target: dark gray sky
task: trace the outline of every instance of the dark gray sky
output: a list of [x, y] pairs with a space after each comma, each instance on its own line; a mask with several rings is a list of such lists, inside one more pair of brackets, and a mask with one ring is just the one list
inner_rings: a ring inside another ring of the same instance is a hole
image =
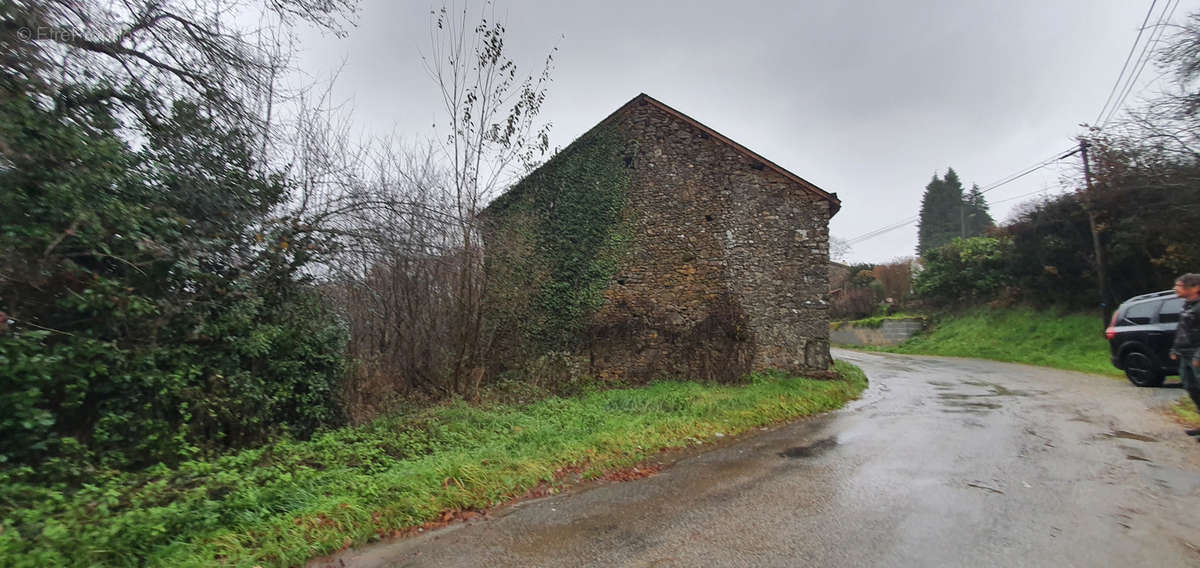
[[[885, 1], [669, 2], [615, 0], [576, 2], [507, 0], [496, 9], [507, 25], [510, 54], [526, 72], [536, 72], [551, 47], [558, 46], [552, 86], [541, 116], [552, 124], [552, 146], [564, 146], [641, 91], [654, 96], [843, 199], [843, 207], [831, 223], [831, 233], [846, 240], [916, 215], [924, 187], [934, 174], [953, 166], [965, 183], [986, 186], [1071, 146], [1083, 122], [1093, 122], [1110, 91], [1152, 0]], [[325, 77], [344, 62], [334, 93], [353, 107], [355, 120], [365, 132], [421, 138], [440, 117], [435, 87], [422, 68], [419, 52], [428, 52], [431, 3], [417, 1], [364, 0], [348, 39], [314, 35], [303, 38], [301, 66], [312, 77]], [[1074, 169], [1048, 168], [987, 193], [994, 217], [1001, 222], [1032, 192], [1061, 193], [1060, 178]], [[853, 245], [851, 261], [883, 261], [914, 253], [917, 229], [914, 224]], [[1174, 22], [1200, 7], [1200, 0], [1181, 0]], [[1157, 75], [1149, 66], [1143, 77]]]

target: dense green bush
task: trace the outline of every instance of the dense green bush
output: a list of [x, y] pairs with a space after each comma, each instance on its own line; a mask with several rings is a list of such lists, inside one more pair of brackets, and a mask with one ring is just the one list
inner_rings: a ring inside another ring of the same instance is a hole
[[919, 295], [939, 303], [949, 303], [990, 298], [1003, 287], [1011, 283], [1008, 261], [1011, 251], [1011, 242], [1005, 238], [987, 237], [972, 237], [967, 239], [955, 238], [950, 244], [929, 251], [925, 258], [925, 266], [916, 279], [914, 290]]
[[[1037, 305], [1056, 305], [1074, 310], [1094, 308], [1101, 302], [1091, 231], [1083, 195], [1072, 193], [1035, 205], [1006, 226], [993, 231], [992, 236], [960, 240], [929, 252], [924, 259], [925, 268], [913, 285], [918, 294], [937, 305], [966, 301], [991, 300], [1003, 295]], [[1200, 249], [1194, 246], [1194, 229], [1200, 225], [1200, 170], [1191, 165], [1158, 165], [1154, 169], [1118, 168], [1109, 162], [1086, 205], [1093, 208], [1105, 263], [1108, 298], [1103, 300], [1111, 306], [1137, 294], [1169, 288], [1175, 277], [1200, 265]]]
[[270, 219], [287, 194], [282, 178], [262, 172], [249, 156], [248, 136], [236, 129], [215, 125], [195, 106], [179, 102], [161, 122], [147, 125], [136, 149], [117, 134], [121, 126], [104, 105], [45, 104], [32, 95], [0, 98], [0, 138], [10, 149], [0, 166], [0, 307], [11, 323], [0, 323], [0, 462], [43, 465], [47, 474], [78, 475], [85, 466], [135, 467], [161, 461], [176, 461], [210, 450], [245, 445], [282, 431], [304, 436], [320, 426], [340, 422], [335, 392], [343, 367], [344, 326], [326, 310], [302, 270], [312, 257], [314, 244], [296, 240], [294, 225]]

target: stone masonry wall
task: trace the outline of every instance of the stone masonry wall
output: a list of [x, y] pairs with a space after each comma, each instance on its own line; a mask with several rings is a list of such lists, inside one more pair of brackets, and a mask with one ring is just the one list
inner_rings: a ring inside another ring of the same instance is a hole
[[857, 327], [853, 324], [848, 322], [842, 324], [830, 331], [830, 339], [834, 344], [857, 346], [890, 346], [899, 345], [921, 331], [924, 327], [924, 321], [920, 319], [899, 319], [897, 320], [884, 320], [879, 327]]
[[828, 347], [829, 319], [823, 296], [828, 290], [828, 239], [829, 203], [674, 115], [643, 100], [614, 117], [622, 134], [638, 142], [629, 199], [629, 214], [635, 225], [628, 255], [605, 294], [607, 302], [592, 318], [589, 354], [593, 372], [600, 376], [681, 376], [728, 379], [765, 367], [798, 371], [827, 369], [830, 363]]

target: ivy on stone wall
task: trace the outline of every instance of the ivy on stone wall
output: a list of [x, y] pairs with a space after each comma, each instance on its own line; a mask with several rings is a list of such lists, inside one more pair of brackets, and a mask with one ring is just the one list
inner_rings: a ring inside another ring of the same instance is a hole
[[511, 349], [515, 342], [542, 352], [571, 349], [590, 316], [604, 304], [604, 295], [632, 238], [632, 226], [626, 206], [636, 143], [623, 139], [614, 125], [603, 125], [582, 136], [491, 204], [485, 213], [492, 228], [488, 247], [489, 293], [492, 316], [502, 335], [514, 332], [520, 337], [500, 337], [499, 342]]

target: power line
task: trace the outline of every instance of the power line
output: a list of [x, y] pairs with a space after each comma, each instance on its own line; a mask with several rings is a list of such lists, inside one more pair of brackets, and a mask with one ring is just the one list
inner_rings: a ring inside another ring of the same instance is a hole
[[1135, 40], [1131, 46], [1120, 72], [1105, 102], [1097, 116], [1094, 122], [1099, 124], [1101, 117], [1103, 117], [1118, 88], [1121, 83], [1136, 48], [1139, 43], [1151, 15], [1158, 0], [1153, 0], [1139, 29]]
[[1057, 152], [1050, 157], [1043, 160], [1019, 172], [1006, 177], [980, 190], [981, 194], [986, 193], [1012, 182], [1060, 160], [1071, 156], [1078, 152], [1078, 148], [1073, 147]]
[[859, 243], [864, 242], [873, 238], [879, 236], [915, 223], [918, 219], [914, 218], [888, 228], [876, 231], [866, 236], [847, 241], [847, 245], [852, 246]]
[[1154, 29], [1147, 41], [1143, 46], [1135, 65], [1137, 69], [1134, 74], [1128, 77], [1124, 88], [1116, 104], [1108, 112], [1103, 124], [1108, 124], [1124, 105], [1126, 99], [1132, 91], [1146, 66], [1154, 55], [1153, 47], [1157, 45], [1166, 28], [1165, 24], [1169, 21], [1178, 5], [1178, 0], [1176, 0], [1174, 5], [1168, 0], [1153, 27]]
[[920, 216], [914, 216], [863, 234], [847, 240], [847, 244], [850, 245], [865, 241], [911, 224], [918, 220]]
[[[1051, 156], [988, 185], [980, 190], [981, 194], [986, 193], [1015, 181], [1051, 164], [1070, 156], [1079, 151], [1077, 147], [1072, 147], [1056, 152]], [[920, 217], [916, 215], [884, 226], [862, 234], [847, 240], [848, 246], [863, 242], [909, 225], [918, 221]]]
[[1132, 91], [1146, 66], [1152, 58], [1154, 54], [1153, 46], [1158, 44], [1166, 28], [1166, 23], [1170, 20], [1179, 4], [1179, 0], [1175, 0], [1174, 4], [1169, 0], [1167, 0], [1154, 25], [1154, 30], [1144, 45], [1135, 65], [1137, 71], [1128, 78], [1117, 103], [1110, 109], [1101, 126], [1108, 124], [1124, 105], [1126, 99]]
[[1046, 189], [1042, 189], [1010, 197], [990, 203], [989, 205], [994, 205], [1008, 202], [1023, 198], [1042, 193], [1046, 193]]
[[[1123, 106], [1126, 100], [1153, 54], [1152, 47], [1160, 41], [1165, 29], [1165, 23], [1170, 21], [1181, 0], [1167, 0], [1154, 25], [1136, 60], [1132, 57], [1138, 46], [1159, 0], [1152, 0], [1135, 39], [1126, 57], [1120, 72], [1095, 120], [1101, 126], [1106, 125]], [[980, 189], [980, 194], [987, 193], [1020, 179], [1049, 165], [1078, 153], [1081, 149], [1072, 146], [1028, 167], [1007, 176]], [[847, 240], [847, 245], [854, 245], [915, 223], [921, 218], [916, 215], [862, 234]], [[1002, 203], [1043, 192], [1040, 190], [994, 202], [993, 204]], [[1127, 76], [1126, 71], [1131, 69], [1129, 63], [1134, 60], [1133, 73]], [[1104, 122], [1100, 123], [1100, 118], [1104, 116]], [[1120, 95], [1113, 99], [1119, 91]], [[1115, 101], [1112, 107], [1108, 106]]]

